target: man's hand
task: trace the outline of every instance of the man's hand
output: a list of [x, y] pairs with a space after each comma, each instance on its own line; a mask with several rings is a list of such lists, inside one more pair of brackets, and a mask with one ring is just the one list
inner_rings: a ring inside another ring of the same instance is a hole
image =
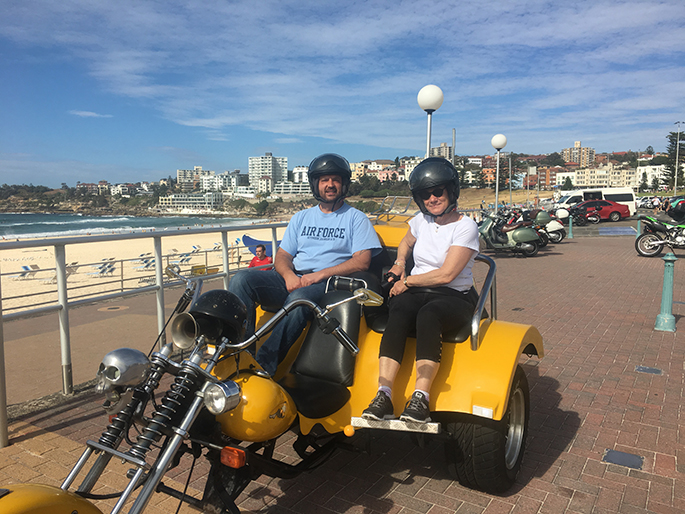
[[304, 284], [302, 278], [297, 275], [293, 273], [288, 273], [284, 278], [286, 286], [288, 293], [290, 293], [297, 289], [310, 284]]
[[324, 280], [328, 277], [321, 271], [312, 273], [306, 274], [300, 277], [301, 287], [304, 287], [315, 284]]

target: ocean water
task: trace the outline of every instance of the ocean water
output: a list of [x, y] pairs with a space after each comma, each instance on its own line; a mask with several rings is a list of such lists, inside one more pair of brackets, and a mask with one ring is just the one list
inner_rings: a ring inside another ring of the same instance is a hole
[[255, 221], [242, 218], [177, 216], [151, 217], [119, 216], [90, 216], [74, 214], [7, 213], [0, 213], [0, 236], [5, 239], [45, 238], [69, 236], [138, 232], [150, 230], [175, 230], [188, 227], [210, 227], [244, 225]]

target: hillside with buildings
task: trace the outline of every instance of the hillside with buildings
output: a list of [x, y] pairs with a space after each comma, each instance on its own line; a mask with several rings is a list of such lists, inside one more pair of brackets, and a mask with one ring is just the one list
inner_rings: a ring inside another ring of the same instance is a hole
[[[154, 182], [142, 182], [134, 184], [110, 184], [106, 179], [96, 183], [78, 183], [74, 189], [65, 184], [58, 190], [25, 185], [21, 191], [12, 191], [13, 186], [4, 185], [0, 191], [0, 210], [17, 212], [56, 211], [145, 215], [165, 213], [198, 213], [216, 211], [242, 216], [272, 214], [286, 214], [301, 207], [311, 196], [306, 165], [289, 166], [288, 157], [278, 157], [267, 151], [263, 156], [249, 157], [247, 174], [238, 170], [218, 172], [198, 166], [188, 169], [176, 169], [176, 175]], [[514, 190], [535, 191], [536, 195], [558, 189], [616, 187], [631, 187], [636, 191], [657, 190], [673, 186], [676, 152], [676, 134], [670, 134], [669, 153], [655, 153], [650, 146], [644, 153], [625, 151], [599, 154], [577, 141], [572, 146], [551, 154], [532, 155], [503, 152], [488, 155], [454, 156], [452, 147], [445, 143], [431, 149], [430, 156], [440, 156], [452, 161], [460, 174], [462, 188], [479, 190], [475, 197], [485, 198], [495, 188], [499, 160], [499, 187], [501, 191]], [[393, 159], [368, 160], [350, 163], [353, 182], [349, 192], [360, 202], [387, 195], [409, 195], [407, 180], [416, 165], [423, 160], [423, 156], [404, 156]], [[681, 176], [678, 183], [684, 185]]]

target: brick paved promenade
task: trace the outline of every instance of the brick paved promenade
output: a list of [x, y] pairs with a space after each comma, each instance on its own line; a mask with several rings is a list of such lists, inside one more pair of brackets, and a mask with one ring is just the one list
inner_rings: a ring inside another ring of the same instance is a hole
[[[679, 334], [653, 331], [660, 308], [663, 260], [637, 257], [631, 236], [611, 237], [578, 237], [544, 249], [532, 260], [503, 254], [495, 256], [498, 267], [499, 319], [534, 324], [544, 336], [546, 358], [521, 360], [531, 387], [531, 413], [528, 444], [522, 471], [515, 487], [505, 496], [492, 496], [464, 488], [449, 478], [440, 445], [433, 443], [421, 450], [401, 434], [374, 435], [371, 455], [341, 451], [315, 472], [287, 481], [262, 477], [241, 496], [242, 512], [285, 513], [435, 514], [462, 513], [673, 513], [685, 511], [685, 449], [681, 425], [685, 356], [685, 306], [683, 256], [675, 264], [674, 313]], [[0, 451], [0, 483], [34, 481], [58, 485], [82, 450], [85, 439], [97, 439], [107, 420], [99, 409], [100, 399], [86, 391], [64, 404], [36, 411], [11, 421], [10, 446]], [[607, 448], [643, 457], [642, 470], [601, 461]], [[176, 512], [177, 501], [160, 495], [149, 513]], [[122, 475], [113, 473], [105, 476], [103, 491], [122, 489]], [[187, 463], [171, 474], [171, 484], [181, 488], [187, 477]], [[199, 465], [194, 472], [190, 491], [199, 492], [206, 467]], [[660, 369], [661, 375], [636, 371], [637, 365]], [[105, 352], [95, 347], [91, 352], [100, 356]], [[180, 512], [196, 512], [185, 507]]]

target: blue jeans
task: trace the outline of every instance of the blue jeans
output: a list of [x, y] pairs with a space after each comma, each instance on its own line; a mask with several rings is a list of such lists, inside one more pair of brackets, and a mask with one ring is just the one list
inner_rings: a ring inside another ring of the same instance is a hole
[[[255, 309], [257, 304], [270, 310], [279, 308], [293, 300], [303, 298], [319, 303], [325, 292], [325, 281], [298, 289], [288, 294], [284, 279], [274, 270], [258, 270], [250, 269], [240, 271], [231, 279], [228, 290], [238, 296], [246, 305], [248, 314], [246, 336], [251, 336], [255, 330]], [[306, 307], [298, 307], [289, 313], [273, 330], [258, 351], [255, 358], [265, 371], [273, 375], [277, 368], [278, 364], [284, 360], [290, 348], [298, 338], [312, 316], [311, 310]]]

